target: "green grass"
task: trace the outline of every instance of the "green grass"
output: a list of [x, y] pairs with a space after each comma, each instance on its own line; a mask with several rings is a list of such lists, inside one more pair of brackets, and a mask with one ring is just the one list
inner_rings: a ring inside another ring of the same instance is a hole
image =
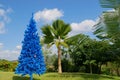
[[[61, 74], [55, 73], [47, 73], [43, 75], [42, 76], [34, 75], [34, 79], [32, 80], [120, 80], [120, 77], [114, 76], [102, 75], [92, 74], [94, 75], [83, 73], [65, 73]], [[29, 76], [22, 77], [13, 73], [14, 72], [0, 72], [0, 80], [29, 80]]]

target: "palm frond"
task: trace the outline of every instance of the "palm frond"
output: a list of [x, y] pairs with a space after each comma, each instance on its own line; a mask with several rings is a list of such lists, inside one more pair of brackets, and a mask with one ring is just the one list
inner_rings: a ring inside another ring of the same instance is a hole
[[76, 44], [77, 42], [78, 45], [81, 44], [86, 40], [88, 40], [88, 36], [82, 34], [78, 34], [78, 35], [73, 36], [66, 39], [65, 40], [66, 43], [70, 45]]
[[[71, 30], [71, 28], [69, 24], [65, 24], [64, 21], [60, 20], [56, 20], [52, 25], [54, 31], [56, 31], [56, 35], [57, 33], [56, 37], [60, 36], [60, 37], [64, 39], [64, 38]], [[63, 36], [64, 36], [64, 37], [63, 38]]]
[[107, 8], [116, 8], [120, 7], [120, 0], [100, 0], [100, 3], [102, 7]]
[[50, 29], [50, 25], [46, 25], [41, 28], [43, 34], [49, 36], [50, 35], [51, 37], [52, 34]]
[[67, 24], [62, 28], [62, 32], [63, 31], [61, 35], [64, 36], [62, 35], [67, 35], [71, 30], [71, 28], [69, 24]]
[[62, 41], [63, 42], [60, 42], [61, 45], [67, 48], [68, 48], [68, 44]]
[[120, 28], [119, 17], [118, 13], [115, 11], [111, 11], [113, 12], [104, 12], [99, 20], [99, 22], [95, 25], [94, 26], [94, 34], [99, 38], [105, 38], [103, 39], [108, 38], [112, 38], [110, 37], [114, 36], [120, 32]]
[[65, 47], [67, 47], [67, 45], [64, 41], [65, 38], [66, 40], [67, 35], [71, 30], [71, 28], [69, 24], [63, 23], [65, 22], [61, 20], [57, 20], [55, 21], [54, 21], [52, 25], [46, 25], [41, 28], [42, 32], [44, 35], [43, 34], [44, 43], [47, 44], [53, 44], [53, 42], [56, 46], [57, 48], [60, 44], [61, 45]]
[[49, 25], [46, 25], [41, 28], [43, 35], [44, 33], [43, 40], [44, 38], [44, 43], [48, 44], [49, 43], [53, 42], [54, 41], [54, 37], [52, 33]]

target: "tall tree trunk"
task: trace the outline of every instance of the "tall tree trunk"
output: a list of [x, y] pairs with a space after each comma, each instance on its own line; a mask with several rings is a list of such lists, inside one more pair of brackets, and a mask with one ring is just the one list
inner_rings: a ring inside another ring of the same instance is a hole
[[60, 41], [60, 37], [59, 35], [59, 39], [58, 52], [58, 73], [62, 73], [62, 69], [61, 62], [61, 54]]
[[58, 73], [62, 73], [62, 69], [61, 62], [61, 53], [60, 46], [58, 46]]
[[117, 76], [120, 76], [119, 71], [119, 67], [117, 67], [116, 72], [117, 72]]
[[99, 74], [101, 74], [101, 69], [102, 63], [100, 61], [99, 66]]
[[92, 64], [90, 62], [90, 72], [92, 75]]

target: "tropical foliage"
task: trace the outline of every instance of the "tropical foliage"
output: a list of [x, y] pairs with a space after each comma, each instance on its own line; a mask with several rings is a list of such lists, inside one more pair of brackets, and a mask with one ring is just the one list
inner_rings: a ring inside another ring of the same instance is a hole
[[67, 47], [67, 45], [64, 40], [67, 38], [67, 34], [71, 31], [71, 28], [69, 24], [63, 23], [65, 22], [61, 20], [58, 20], [54, 21], [52, 25], [46, 25], [41, 28], [44, 35], [43, 39], [44, 37], [44, 42], [42, 43], [48, 44], [49, 47], [53, 45], [54, 44], [55, 44], [58, 50], [58, 73], [62, 73], [61, 58], [61, 46]]
[[105, 8], [113, 8], [113, 10], [109, 11], [104, 11], [101, 16], [98, 22], [94, 27], [94, 31], [95, 29], [94, 33], [97, 37], [101, 39], [105, 39], [110, 41], [112, 49], [111, 47], [111, 53], [115, 54], [114, 55], [114, 59], [116, 60], [113, 61], [114, 67], [116, 63], [116, 69], [117, 67], [116, 71], [117, 69], [117, 73], [119, 76], [118, 66], [120, 66], [119, 62], [120, 60], [120, 42], [119, 44], [120, 40], [120, 0], [100, 0], [101, 6]]

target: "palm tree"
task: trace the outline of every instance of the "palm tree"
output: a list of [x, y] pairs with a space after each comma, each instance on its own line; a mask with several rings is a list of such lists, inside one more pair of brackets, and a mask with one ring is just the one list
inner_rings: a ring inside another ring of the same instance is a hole
[[108, 38], [114, 41], [117, 37], [118, 39], [118, 37], [120, 33], [120, 0], [100, 0], [101, 6], [105, 8], [113, 8], [116, 10], [112, 11], [107, 11], [103, 12], [103, 13], [98, 22], [95, 26], [94, 24], [94, 31], [95, 29], [94, 33], [94, 35], [95, 33], [97, 37], [102, 38], [107, 38], [108, 40]]
[[99, 0], [102, 7], [105, 8], [116, 8], [120, 7], [120, 0]]
[[107, 12], [103, 13], [99, 20], [99, 22], [95, 25], [94, 26], [94, 31], [95, 29], [94, 33], [97, 37], [102, 38], [109, 39], [114, 40], [112, 39], [118, 38], [118, 37], [120, 33], [120, 24], [118, 16], [119, 18], [119, 16], [116, 11], [111, 11], [113, 12]]
[[54, 43], [56, 45], [58, 52], [58, 73], [62, 73], [61, 58], [61, 46], [67, 47], [67, 45], [64, 40], [67, 38], [67, 34], [71, 31], [71, 28], [69, 24], [63, 23], [65, 22], [61, 20], [58, 20], [54, 21], [52, 25], [46, 25], [41, 28], [42, 30], [43, 35], [44, 33], [43, 39], [44, 37], [44, 43], [50, 45], [48, 46], [52, 46]]
[[[104, 38], [109, 40], [113, 43], [112, 48], [113, 49], [112, 52], [115, 53], [115, 62], [117, 62], [117, 65], [120, 65], [119, 63], [120, 59], [120, 53], [119, 55], [120, 47], [120, 0], [100, 0], [101, 6], [105, 8], [112, 8], [115, 10], [113, 11], [107, 11], [103, 12], [103, 13], [98, 22], [94, 27], [94, 31], [95, 29], [94, 33], [96, 36], [103, 39]], [[119, 72], [118, 75], [120, 75]]]

